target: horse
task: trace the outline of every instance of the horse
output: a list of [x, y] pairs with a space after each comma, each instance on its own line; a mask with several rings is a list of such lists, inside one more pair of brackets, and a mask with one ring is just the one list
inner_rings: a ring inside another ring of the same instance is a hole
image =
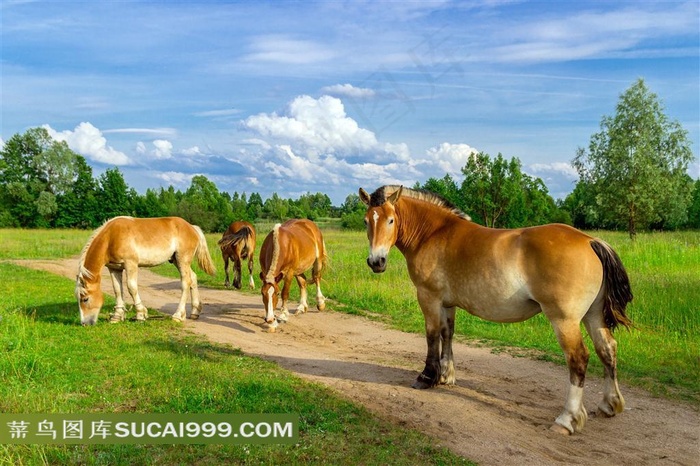
[[250, 223], [245, 221], [234, 221], [228, 228], [218, 243], [221, 250], [224, 263], [225, 279], [224, 287], [230, 286], [229, 271], [229, 260], [232, 260], [234, 265], [234, 275], [233, 286], [237, 289], [241, 289], [241, 261], [248, 258], [249, 285], [251, 289], [255, 288], [253, 276], [254, 259], [254, 255], [256, 244], [256, 234], [254, 226]]
[[128, 290], [134, 302], [137, 312], [136, 317], [137, 321], [145, 321], [148, 316], [147, 309], [142, 303], [138, 292], [137, 281], [139, 266], [150, 267], [169, 261], [177, 267], [180, 273], [182, 293], [178, 307], [172, 318], [178, 321], [184, 321], [186, 313], [187, 290], [191, 292], [192, 309], [190, 319], [197, 319], [202, 309], [197, 286], [197, 277], [190, 267], [192, 260], [196, 257], [199, 267], [210, 275], [214, 275], [215, 270], [202, 229], [178, 217], [150, 218], [137, 218], [121, 216], [110, 219], [95, 230], [84, 247], [80, 256], [75, 291], [78, 300], [82, 325], [95, 325], [103, 303], [103, 295], [101, 291], [101, 270], [105, 265], [109, 270], [116, 298], [116, 305], [109, 321], [115, 323], [125, 320], [125, 308], [122, 285], [122, 274], [126, 272]]
[[[259, 257], [259, 262], [262, 270], [259, 276], [263, 282], [261, 291], [264, 307], [266, 312], [265, 321], [269, 324], [272, 331], [278, 326], [277, 320], [286, 321], [289, 316], [287, 305], [292, 277], [296, 279], [300, 289], [300, 303], [296, 312], [303, 313], [308, 311], [305, 271], [312, 267], [312, 278], [316, 286], [316, 295], [317, 309], [322, 312], [325, 308], [325, 298], [322, 293], [320, 285], [322, 271], [327, 264], [328, 258], [322, 234], [316, 224], [309, 220], [303, 219], [293, 219], [281, 224], [276, 224], [273, 229], [266, 237], [262, 245]], [[275, 317], [274, 311], [277, 307], [280, 290], [279, 283], [284, 280], [282, 291], [282, 305], [279, 317]]]
[[569, 435], [582, 430], [588, 417], [582, 398], [589, 353], [583, 341], [580, 326], [582, 320], [604, 367], [603, 399], [598, 406], [598, 413], [610, 417], [623, 412], [625, 403], [617, 381], [617, 344], [611, 333], [621, 324], [628, 328], [633, 324], [624, 311], [633, 297], [627, 273], [618, 255], [608, 244], [567, 225], [553, 224], [517, 229], [493, 229], [480, 226], [440, 196], [427, 192], [387, 185], [370, 194], [360, 187], [359, 195], [367, 210], [364, 218], [369, 242], [368, 266], [377, 274], [386, 270], [389, 249], [395, 245], [405, 258], [410, 277], [416, 289], [419, 304], [424, 316], [428, 350], [424, 368], [412, 386], [418, 389], [432, 388], [439, 383], [455, 384], [455, 375], [452, 347], [456, 307], [485, 320], [504, 323], [524, 321], [541, 312], [548, 318], [565, 355], [569, 373], [569, 387], [563, 412], [555, 420], [552, 430]]

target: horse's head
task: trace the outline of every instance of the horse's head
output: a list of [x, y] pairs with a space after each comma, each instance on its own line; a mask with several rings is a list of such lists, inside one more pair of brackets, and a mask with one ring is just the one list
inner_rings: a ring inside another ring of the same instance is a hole
[[261, 290], [262, 297], [265, 310], [265, 319], [266, 323], [271, 324], [275, 321], [274, 311], [277, 307], [280, 293], [279, 284], [283, 277], [282, 273], [278, 274], [273, 280], [268, 280], [261, 272], [260, 276], [263, 283]]
[[104, 299], [100, 287], [100, 283], [86, 281], [85, 277], [83, 273], [79, 273], [76, 280], [75, 294], [78, 301], [82, 326], [93, 325], [97, 322], [98, 316], [103, 304]]
[[360, 188], [359, 195], [361, 200], [368, 208], [364, 220], [367, 230], [367, 234], [369, 241], [369, 255], [366, 262], [375, 273], [380, 273], [384, 271], [386, 267], [386, 263], [389, 251], [396, 241], [398, 234], [398, 228], [396, 218], [395, 204], [400, 197], [403, 188], [401, 186], [387, 197], [381, 196], [369, 195], [364, 189]]

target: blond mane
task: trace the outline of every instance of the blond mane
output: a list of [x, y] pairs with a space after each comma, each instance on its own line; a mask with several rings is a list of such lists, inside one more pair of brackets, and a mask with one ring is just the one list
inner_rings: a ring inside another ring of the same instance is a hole
[[274, 281], [274, 274], [279, 258], [279, 249], [280, 251], [279, 242], [279, 229], [282, 225], [278, 222], [273, 229], [273, 239], [272, 237], [273, 245], [273, 254], [271, 262], [266, 277], [266, 282], [273, 283]]
[[[406, 197], [426, 202], [438, 206], [463, 219], [471, 221], [471, 217], [456, 207], [450, 202], [439, 195], [428, 191], [410, 189], [403, 186], [401, 197]], [[402, 186], [396, 185], [387, 185], [377, 189], [371, 196], [370, 206], [380, 206], [394, 193]]]

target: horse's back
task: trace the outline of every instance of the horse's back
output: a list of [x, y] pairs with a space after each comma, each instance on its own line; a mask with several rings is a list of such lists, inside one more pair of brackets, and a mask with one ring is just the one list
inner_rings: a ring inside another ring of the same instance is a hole
[[108, 243], [108, 263], [121, 264], [127, 261], [137, 262], [140, 266], [152, 266], [160, 264], [170, 259], [176, 252], [185, 250], [194, 253], [199, 241], [198, 235], [194, 227], [182, 218], [176, 217], [142, 218], [126, 217], [118, 217], [110, 221], [104, 232], [105, 239]]

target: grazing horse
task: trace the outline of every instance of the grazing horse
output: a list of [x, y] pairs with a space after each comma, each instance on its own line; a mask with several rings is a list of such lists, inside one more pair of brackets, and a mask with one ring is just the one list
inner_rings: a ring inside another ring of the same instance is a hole
[[255, 287], [253, 276], [254, 259], [254, 255], [256, 243], [256, 234], [255, 229], [251, 223], [244, 221], [236, 221], [231, 223], [218, 244], [221, 250], [224, 262], [225, 280], [224, 286], [230, 286], [229, 271], [229, 260], [232, 260], [234, 264], [234, 275], [233, 286], [237, 289], [241, 289], [241, 261], [248, 258], [249, 285], [251, 289]]
[[282, 308], [278, 319], [284, 321], [288, 319], [287, 301], [289, 297], [291, 280], [295, 277], [300, 288], [300, 303], [297, 309], [297, 313], [307, 312], [308, 308], [305, 271], [312, 267], [312, 277], [316, 287], [316, 298], [318, 311], [323, 311], [325, 307], [325, 298], [320, 289], [321, 273], [327, 262], [327, 253], [322, 235], [316, 224], [309, 220], [303, 219], [294, 219], [281, 224], [276, 224], [271, 232], [267, 236], [262, 245], [259, 258], [259, 262], [262, 269], [260, 277], [263, 282], [261, 293], [266, 313], [265, 320], [273, 330], [278, 325], [274, 313], [278, 303], [279, 291], [279, 282], [284, 280], [282, 291]]
[[603, 365], [605, 375], [602, 401], [598, 406], [599, 412], [608, 417], [623, 412], [624, 400], [618, 388], [616, 361], [616, 342], [611, 333], [619, 324], [629, 327], [631, 322], [624, 312], [632, 297], [628, 276], [618, 256], [608, 244], [566, 225], [556, 224], [517, 229], [495, 229], [482, 227], [437, 195], [396, 186], [383, 186], [370, 195], [360, 187], [359, 196], [368, 207], [365, 217], [369, 242], [368, 266], [377, 274], [385, 271], [389, 249], [395, 245], [405, 257], [410, 277], [417, 290], [417, 299], [424, 315], [428, 350], [425, 367], [412, 386], [419, 389], [431, 388], [439, 383], [455, 384], [455, 374], [452, 349], [456, 306], [486, 320], [503, 323], [524, 321], [541, 312], [549, 319], [567, 361], [570, 383], [564, 410], [556, 419], [552, 429], [568, 435], [580, 431], [588, 418], [582, 398], [589, 353], [583, 341], [579, 323], [583, 321]]
[[191, 318], [197, 319], [202, 308], [197, 287], [197, 278], [190, 265], [194, 257], [205, 272], [213, 276], [215, 270], [203, 232], [198, 226], [192, 225], [178, 217], [152, 218], [136, 218], [121, 216], [107, 221], [93, 233], [81, 253], [75, 291], [79, 304], [82, 325], [94, 325], [103, 303], [103, 295], [101, 291], [101, 270], [105, 265], [109, 270], [116, 297], [116, 306], [110, 319], [112, 323], [123, 321], [125, 317], [125, 308], [122, 285], [122, 273], [126, 272], [128, 291], [133, 299], [137, 312], [136, 319], [142, 321], [147, 318], [147, 308], [142, 304], [137, 288], [138, 266], [151, 267], [168, 261], [174, 264], [180, 272], [182, 293], [178, 308], [173, 316], [173, 320], [184, 321], [186, 314], [187, 290], [191, 292], [192, 307]]

